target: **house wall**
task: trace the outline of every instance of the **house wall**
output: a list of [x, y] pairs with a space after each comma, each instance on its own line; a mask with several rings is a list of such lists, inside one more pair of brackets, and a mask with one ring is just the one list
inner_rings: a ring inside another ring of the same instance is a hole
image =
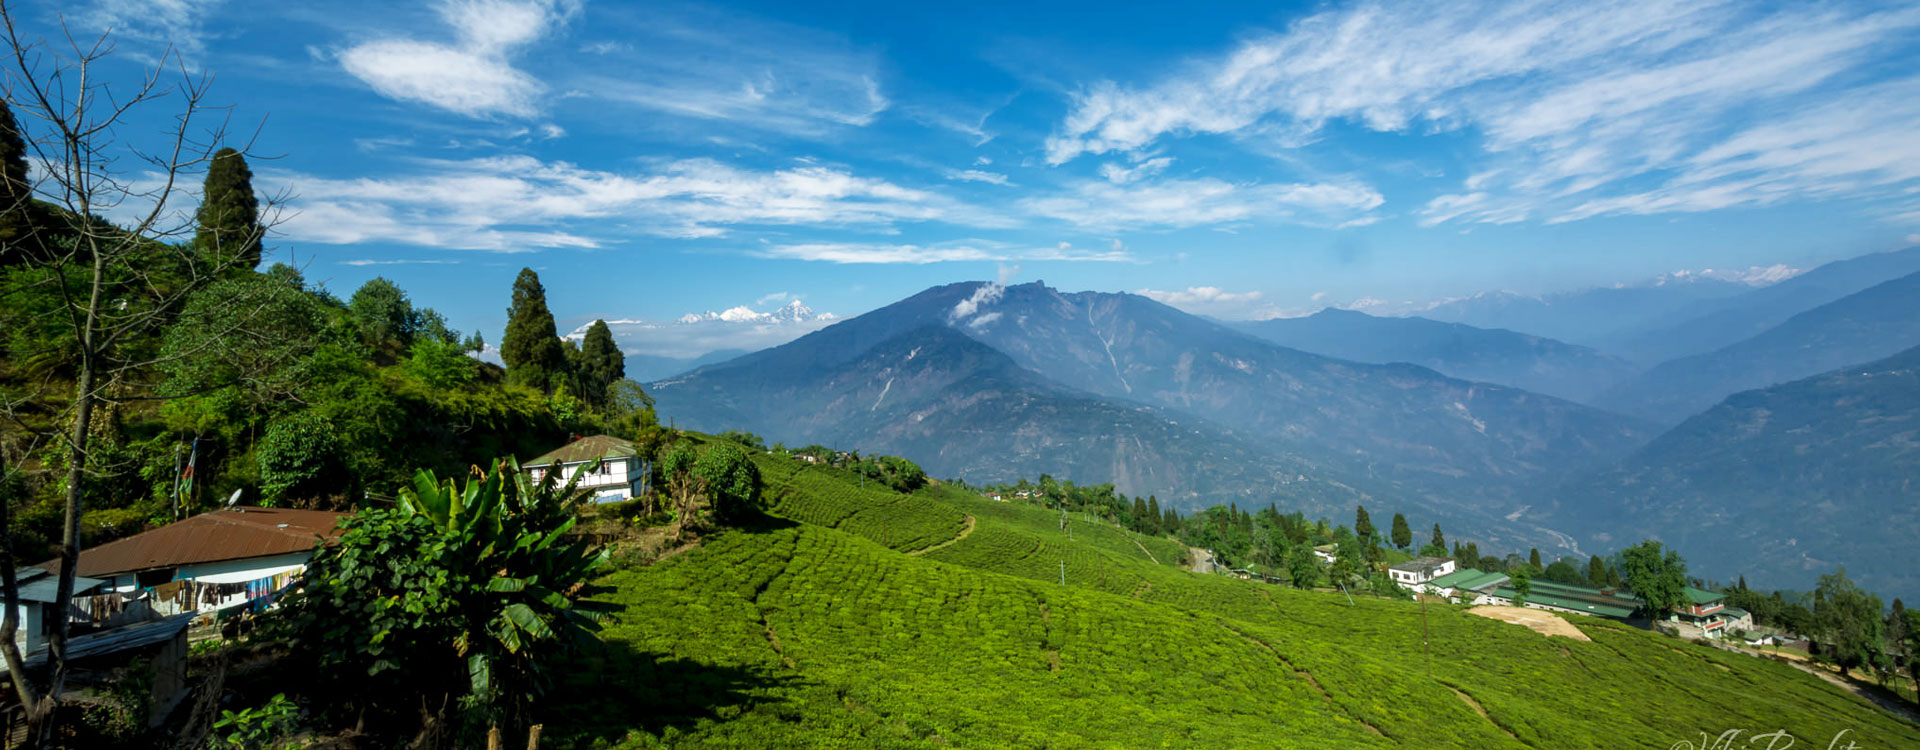
[[[280, 555], [240, 559], [182, 566], [177, 569], [172, 580], [191, 580], [209, 583], [241, 583], [304, 567], [311, 557], [311, 552], [295, 552]], [[125, 593], [139, 590], [135, 573], [121, 573], [108, 576], [96, 576], [108, 582], [103, 590]]]
[[[594, 491], [597, 496], [617, 496], [620, 500], [632, 497], [643, 479], [645, 467], [636, 456], [604, 460], [594, 472], [582, 475], [581, 471], [591, 462], [564, 463], [560, 467], [560, 482], [572, 481], [578, 476], [577, 487]], [[547, 467], [535, 467], [528, 469], [535, 481], [543, 480], [547, 471]]]
[[42, 633], [44, 626], [42, 614], [43, 606], [36, 602], [21, 602], [17, 608], [19, 628], [14, 635], [17, 647], [23, 655], [30, 653], [44, 645], [45, 639]]

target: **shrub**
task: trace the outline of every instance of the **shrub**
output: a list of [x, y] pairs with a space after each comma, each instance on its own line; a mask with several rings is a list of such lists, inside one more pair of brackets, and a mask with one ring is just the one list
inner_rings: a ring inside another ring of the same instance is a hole
[[303, 411], [273, 420], [255, 450], [262, 483], [262, 495], [266, 504], [276, 504], [290, 498], [316, 497], [345, 491], [350, 483], [344, 464], [342, 444], [327, 421], [311, 411]]

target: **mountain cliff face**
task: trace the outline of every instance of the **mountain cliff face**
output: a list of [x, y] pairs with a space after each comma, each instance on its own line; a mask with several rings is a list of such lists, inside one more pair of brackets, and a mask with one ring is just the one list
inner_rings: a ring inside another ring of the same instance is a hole
[[1509, 386], [1584, 403], [1611, 386], [1637, 374], [1638, 369], [1626, 361], [1585, 347], [1507, 330], [1486, 329], [1419, 318], [1376, 317], [1359, 312], [1329, 308], [1307, 317], [1234, 323], [1232, 327], [1283, 346], [1335, 358], [1370, 363], [1407, 362], [1424, 366], [1452, 377]]
[[1738, 393], [1664, 434], [1617, 465], [1562, 488], [1552, 513], [1559, 528], [1588, 530], [1581, 535], [1605, 548], [1649, 537], [1663, 539], [1687, 553], [1694, 574], [1725, 580], [1741, 574], [1782, 587], [1810, 587], [1817, 577], [1842, 564], [1865, 587], [1912, 600], [1920, 591], [1920, 470], [1920, 347], [1881, 360], [1763, 389]]
[[1707, 408], [1732, 393], [1782, 383], [1851, 364], [1877, 360], [1920, 343], [1920, 272], [1889, 281], [1799, 314], [1759, 335], [1710, 353], [1667, 362], [1601, 396], [1601, 402], [1619, 411], [1670, 424]]
[[1497, 535], [1500, 516], [1529, 501], [1520, 492], [1575, 469], [1601, 466], [1636, 446], [1643, 432], [1630, 420], [1562, 400], [1501, 386], [1460, 381], [1414, 365], [1364, 365], [1287, 349], [1131, 294], [1061, 293], [1037, 283], [1010, 287], [972, 283], [939, 287], [788, 343], [653, 385], [662, 414], [701, 428], [745, 427], [788, 442], [834, 442], [907, 455], [936, 473], [989, 479], [1046, 472], [1091, 481], [1118, 480], [1133, 491], [1193, 498], [1194, 505], [1252, 496], [1346, 513], [1361, 493], [1392, 495], [1460, 517], [1471, 515]]

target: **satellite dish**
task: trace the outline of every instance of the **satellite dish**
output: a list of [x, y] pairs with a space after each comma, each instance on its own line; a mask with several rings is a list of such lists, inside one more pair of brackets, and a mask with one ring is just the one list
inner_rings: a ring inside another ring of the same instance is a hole
[[228, 507], [232, 507], [238, 504], [244, 489], [236, 489], [228, 499], [225, 504]]

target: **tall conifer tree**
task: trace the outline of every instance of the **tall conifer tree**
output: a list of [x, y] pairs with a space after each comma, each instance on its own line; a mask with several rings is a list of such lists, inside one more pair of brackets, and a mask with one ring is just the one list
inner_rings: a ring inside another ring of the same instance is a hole
[[1357, 509], [1355, 526], [1353, 530], [1356, 536], [1363, 540], [1370, 538], [1375, 534], [1375, 529], [1372, 523], [1368, 512], [1363, 505], [1358, 505]]
[[1413, 537], [1410, 527], [1403, 514], [1397, 512], [1393, 518], [1390, 534], [1392, 544], [1397, 548], [1404, 550], [1410, 546]]
[[564, 374], [567, 366], [565, 351], [558, 337], [554, 319], [546, 303], [544, 289], [537, 274], [531, 268], [523, 268], [514, 283], [508, 321], [501, 343], [501, 357], [507, 368], [508, 382], [546, 390], [551, 389], [554, 376]]
[[264, 228], [259, 222], [259, 203], [251, 183], [252, 174], [242, 154], [233, 148], [221, 148], [213, 157], [205, 180], [202, 202], [196, 216], [198, 227], [195, 240], [201, 250], [220, 258], [236, 258], [238, 265], [249, 269], [258, 265], [262, 255]]
[[33, 239], [31, 218], [34, 214], [26, 155], [26, 143], [11, 110], [4, 101], [0, 101], [0, 266], [24, 260], [25, 243]]
[[589, 401], [604, 407], [609, 387], [624, 376], [624, 357], [604, 320], [597, 320], [588, 328], [581, 345], [581, 364], [583, 379], [589, 390]]

